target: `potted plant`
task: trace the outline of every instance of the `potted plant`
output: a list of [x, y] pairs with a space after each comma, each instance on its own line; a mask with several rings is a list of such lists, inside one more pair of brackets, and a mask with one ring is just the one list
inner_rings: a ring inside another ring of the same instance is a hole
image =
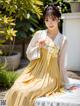
[[80, 0], [65, 0], [65, 1], [70, 3], [72, 13], [73, 12], [80, 12]]
[[[16, 34], [16, 32], [18, 31], [14, 30], [15, 24], [14, 20], [15, 21], [12, 17], [1, 16], [0, 21], [0, 42], [3, 43], [3, 44], [0, 51], [0, 56], [1, 60], [3, 58], [4, 59], [5, 57], [7, 61], [7, 65], [8, 69], [13, 69], [11, 70], [17, 69], [20, 63], [21, 54], [17, 52], [14, 51], [15, 38]], [[5, 46], [5, 43], [6, 41], [9, 42], [7, 46]]]

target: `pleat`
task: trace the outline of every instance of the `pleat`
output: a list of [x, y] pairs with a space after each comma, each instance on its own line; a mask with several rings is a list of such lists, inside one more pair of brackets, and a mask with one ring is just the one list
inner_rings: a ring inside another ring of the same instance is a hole
[[45, 96], [49, 96], [53, 95], [57, 92], [61, 92], [62, 88], [62, 85], [60, 72], [57, 61], [58, 55], [58, 50], [56, 47], [54, 48], [50, 51], [49, 51], [44, 48], [41, 49], [41, 58], [37, 59], [34, 60], [30, 62], [30, 63], [25, 69], [21, 75], [15, 82], [14, 84], [9, 91], [6, 96], [7, 106], [34, 106], [34, 102], [37, 97]]

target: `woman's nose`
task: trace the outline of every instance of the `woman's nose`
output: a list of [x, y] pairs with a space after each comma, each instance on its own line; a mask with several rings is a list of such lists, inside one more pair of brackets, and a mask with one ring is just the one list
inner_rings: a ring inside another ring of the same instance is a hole
[[52, 21], [49, 21], [50, 26], [52, 23], [53, 25]]

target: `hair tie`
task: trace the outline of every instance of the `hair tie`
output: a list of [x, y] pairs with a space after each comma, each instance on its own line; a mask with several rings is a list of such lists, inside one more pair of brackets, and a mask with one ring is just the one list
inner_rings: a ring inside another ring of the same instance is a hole
[[49, 5], [47, 5], [43, 8], [45, 9], [48, 8]]
[[58, 9], [61, 14], [61, 7], [59, 6], [57, 6]]

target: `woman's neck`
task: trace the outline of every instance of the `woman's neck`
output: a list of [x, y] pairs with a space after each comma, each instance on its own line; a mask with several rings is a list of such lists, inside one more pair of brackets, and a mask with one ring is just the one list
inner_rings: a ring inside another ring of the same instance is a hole
[[56, 37], [59, 32], [59, 30], [58, 29], [54, 30], [49, 30], [48, 28], [47, 32], [49, 37], [54, 38]]

